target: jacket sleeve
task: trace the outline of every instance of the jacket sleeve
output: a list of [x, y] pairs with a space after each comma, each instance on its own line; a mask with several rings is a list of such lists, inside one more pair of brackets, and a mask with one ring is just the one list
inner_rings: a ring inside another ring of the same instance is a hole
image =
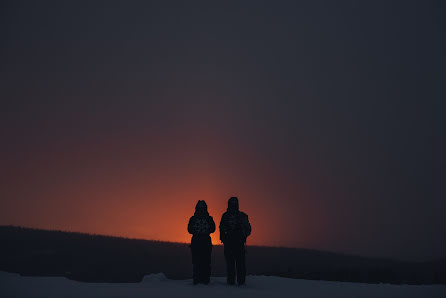
[[219, 226], [220, 234], [220, 241], [224, 243], [226, 239], [227, 229], [226, 225], [225, 214], [223, 214], [223, 215], [220, 222]]
[[243, 214], [242, 219], [242, 224], [244, 236], [245, 238], [249, 236], [251, 233], [251, 227], [248, 216], [245, 214]]
[[194, 228], [193, 226], [195, 219], [194, 221], [194, 216], [192, 216], [189, 221], [188, 226], [188, 231], [190, 234], [194, 234], [195, 230], [194, 232]]
[[209, 216], [209, 228], [210, 226], [209, 231], [209, 233], [214, 233], [216, 228], [215, 225], [215, 223], [212, 217], [213, 216]]

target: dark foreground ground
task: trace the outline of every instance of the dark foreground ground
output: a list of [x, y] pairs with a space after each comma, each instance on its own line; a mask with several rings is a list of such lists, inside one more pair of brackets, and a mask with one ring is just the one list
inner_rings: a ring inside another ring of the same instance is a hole
[[[162, 272], [170, 279], [185, 279], [191, 277], [191, 266], [190, 250], [187, 244], [163, 242], [56, 231], [39, 230], [9, 226], [0, 226], [0, 271], [14, 272], [24, 275], [49, 276], [63, 276], [75, 280], [91, 282], [139, 282], [147, 274]], [[247, 253], [248, 275], [269, 275], [305, 279], [375, 283], [416, 284], [446, 284], [446, 260], [440, 260], [420, 263], [395, 261], [386, 259], [370, 258], [304, 249], [249, 246]], [[225, 272], [223, 250], [222, 246], [214, 246], [212, 257], [212, 276], [224, 276]]]
[[145, 298], [149, 297], [166, 298], [210, 297], [215, 298], [244, 298], [248, 297], [263, 298], [272, 298], [276, 297], [285, 298], [307, 297], [318, 298], [336, 297], [351, 298], [375, 298], [379, 297], [400, 298], [446, 298], [446, 285], [400, 285], [355, 283], [327, 281], [318, 281], [286, 278], [271, 276], [247, 276], [247, 285], [240, 287], [227, 285], [224, 277], [211, 277], [210, 284], [193, 286], [191, 279], [181, 280], [168, 280], [162, 273], [143, 276], [143, 281], [139, 283], [88, 283], [75, 281], [60, 277], [48, 277], [20, 276], [14, 273], [0, 272], [0, 291], [2, 298], [28, 298], [33, 297], [56, 298], [111, 298]]

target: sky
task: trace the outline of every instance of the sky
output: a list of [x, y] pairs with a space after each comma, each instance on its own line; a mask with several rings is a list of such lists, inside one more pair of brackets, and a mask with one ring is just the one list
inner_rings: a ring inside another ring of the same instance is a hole
[[[446, 46], [441, 1], [325, 1], [218, 1], [102, 1], [2, 1], [0, 12], [0, 224], [74, 231], [170, 241], [188, 242], [187, 223], [198, 200], [205, 200], [217, 226], [231, 196], [239, 196], [241, 210], [248, 213], [253, 229], [247, 245], [300, 247], [363, 255], [418, 260], [446, 257], [446, 201], [445, 90]], [[213, 243], [219, 244], [218, 232], [212, 235]]]

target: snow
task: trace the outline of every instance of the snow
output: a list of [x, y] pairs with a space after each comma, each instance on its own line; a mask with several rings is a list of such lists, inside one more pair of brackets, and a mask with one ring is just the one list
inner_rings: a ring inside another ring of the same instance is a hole
[[247, 285], [242, 287], [226, 285], [224, 277], [212, 277], [210, 285], [192, 285], [192, 280], [169, 280], [162, 273], [145, 276], [141, 283], [121, 283], [117, 284], [105, 283], [86, 283], [69, 280], [63, 277], [25, 277], [12, 273], [0, 272], [0, 298], [27, 297], [44, 297], [48, 298], [63, 297], [125, 297], [129, 298], [142, 297], [221, 297], [229, 298], [248, 297], [298, 297], [302, 298], [311, 297], [317, 298], [328, 297], [352, 297], [356, 298], [365, 297], [442, 297], [446, 297], [446, 285], [400, 285], [378, 284], [366, 284], [342, 282], [316, 281], [292, 279], [266, 276], [247, 276]]

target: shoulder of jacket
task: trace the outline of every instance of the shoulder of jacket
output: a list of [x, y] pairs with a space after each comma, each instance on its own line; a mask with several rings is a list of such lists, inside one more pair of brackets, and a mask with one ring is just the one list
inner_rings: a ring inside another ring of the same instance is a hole
[[226, 211], [225, 214], [224, 212], [221, 218], [221, 221], [219, 222], [224, 223], [228, 220], [228, 215]]
[[241, 211], [240, 212], [240, 216], [244, 217], [248, 217], [249, 216], [245, 213]]

